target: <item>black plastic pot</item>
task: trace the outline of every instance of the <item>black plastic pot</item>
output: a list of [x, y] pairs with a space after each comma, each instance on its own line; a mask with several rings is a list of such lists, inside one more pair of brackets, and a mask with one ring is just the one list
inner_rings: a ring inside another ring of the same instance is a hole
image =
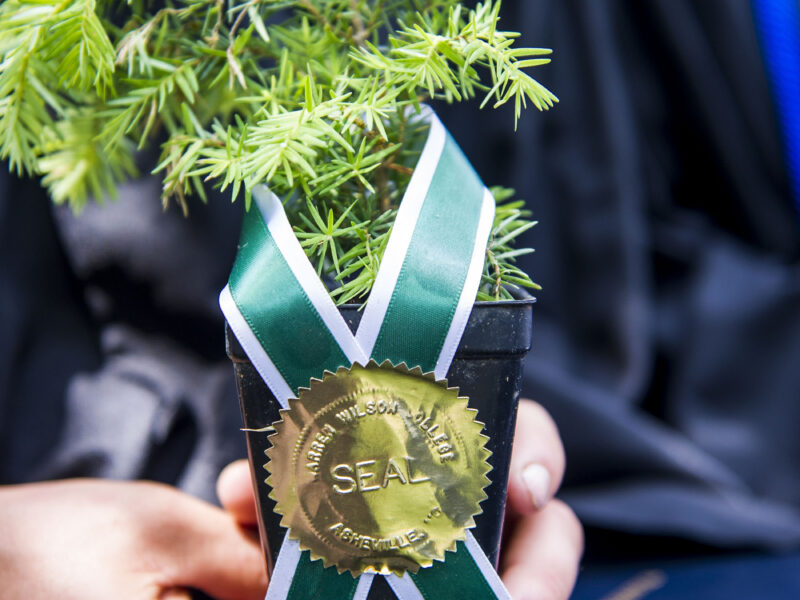
[[[477, 303], [474, 307], [447, 377], [449, 385], [460, 387], [460, 394], [468, 396], [470, 407], [478, 409], [478, 419], [485, 424], [484, 433], [490, 437], [486, 447], [491, 451], [491, 483], [486, 489], [488, 498], [481, 503], [482, 513], [475, 518], [476, 524], [472, 534], [496, 566], [502, 533], [509, 465], [515, 427], [524, 356], [530, 350], [532, 341], [532, 309], [535, 299]], [[279, 404], [248, 359], [229, 327], [226, 332], [228, 354], [233, 362], [245, 429], [263, 429], [279, 419]], [[251, 469], [259, 508], [259, 530], [270, 574], [285, 533], [280, 524], [280, 516], [273, 511], [274, 503], [269, 497], [269, 487], [266, 483], [265, 452], [269, 444], [267, 433], [246, 432]], [[391, 599], [395, 597], [381, 577], [376, 579], [368, 600]], [[351, 329], [355, 332], [362, 314], [356, 306], [344, 306], [340, 310]]]

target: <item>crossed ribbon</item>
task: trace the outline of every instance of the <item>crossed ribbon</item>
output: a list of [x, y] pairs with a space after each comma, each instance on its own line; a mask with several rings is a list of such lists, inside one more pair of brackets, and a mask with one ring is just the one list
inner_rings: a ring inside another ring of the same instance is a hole
[[[356, 334], [351, 332], [305, 254], [286, 217], [280, 200], [264, 186], [254, 190], [254, 206], [244, 218], [241, 242], [229, 282], [220, 295], [220, 304], [228, 323], [249, 358], [283, 408], [311, 378], [353, 363], [366, 364], [370, 358], [421, 367], [424, 372], [433, 371], [437, 379], [445, 378], [466, 325], [480, 283], [487, 240], [493, 224], [495, 206], [493, 198], [435, 114], [427, 107], [421, 117], [430, 124], [428, 137], [401, 204], [383, 258]], [[421, 600], [433, 598], [510, 598], [493, 566], [468, 530], [464, 541], [441, 562], [412, 574], [383, 575], [399, 600]], [[312, 600], [323, 590], [325, 599], [365, 600], [376, 574], [367, 572], [356, 578], [312, 560], [287, 533], [278, 555], [266, 600]]]

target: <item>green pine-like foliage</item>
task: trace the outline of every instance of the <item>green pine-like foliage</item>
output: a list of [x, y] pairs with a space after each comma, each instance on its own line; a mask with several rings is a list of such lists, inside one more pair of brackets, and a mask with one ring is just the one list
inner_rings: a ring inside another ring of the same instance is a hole
[[[549, 62], [549, 49], [515, 47], [516, 33], [499, 29], [500, 0], [487, 0], [470, 9], [453, 0], [127, 0], [4, 0], [0, 6], [0, 155], [15, 173], [40, 177], [54, 201], [80, 210], [89, 198], [113, 197], [120, 181], [136, 175], [136, 150], [159, 143], [162, 155], [155, 170], [163, 179], [163, 203], [175, 200], [186, 213], [190, 194], [205, 200], [204, 186], [212, 184], [249, 204], [252, 186], [264, 182], [284, 201], [290, 219], [307, 254], [327, 281], [337, 302], [362, 301], [373, 283], [400, 200], [424, 141], [424, 127], [410, 118], [425, 100], [443, 99], [451, 103], [480, 96], [484, 105], [514, 104], [516, 121], [528, 102], [543, 111], [558, 99], [528, 74], [530, 68]], [[510, 298], [508, 287], [537, 287], [513, 262], [530, 249], [513, 249], [514, 239], [533, 225], [521, 203], [510, 201], [511, 191], [496, 188], [498, 209], [478, 300]]]

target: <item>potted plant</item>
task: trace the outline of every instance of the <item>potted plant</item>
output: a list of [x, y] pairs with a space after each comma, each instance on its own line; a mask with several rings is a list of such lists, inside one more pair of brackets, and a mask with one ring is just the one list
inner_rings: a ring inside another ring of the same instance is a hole
[[[286, 214], [294, 242], [312, 264], [316, 282], [324, 281], [327, 303], [339, 305], [347, 323], [358, 339], [363, 304], [370, 298], [382, 265], [394, 251], [391, 240], [403, 201], [421, 168], [432, 164], [426, 150], [438, 122], [423, 103], [483, 98], [481, 106], [514, 103], [516, 120], [529, 101], [541, 111], [558, 100], [525, 71], [549, 61], [547, 49], [515, 47], [516, 34], [499, 29], [500, 1], [487, 0], [471, 9], [453, 0], [370, 2], [363, 0], [187, 0], [161, 3], [72, 0], [52, 4], [30, 0], [7, 0], [0, 7], [0, 154], [16, 172], [40, 177], [54, 201], [80, 209], [89, 198], [113, 197], [117, 183], [136, 174], [136, 150], [159, 143], [162, 154], [154, 171], [163, 177], [163, 203], [176, 202], [188, 214], [192, 195], [204, 201], [206, 184], [227, 190], [252, 213], [271, 209]], [[521, 290], [537, 286], [513, 262], [529, 249], [512, 247], [517, 237], [535, 224], [510, 190], [492, 188], [496, 209], [476, 247], [480, 260], [472, 296], [479, 303], [454, 339], [458, 349], [438, 375], [470, 398], [490, 436], [485, 446], [493, 455], [482, 516], [476, 518], [476, 537], [491, 561], [497, 559], [522, 357], [530, 346], [531, 301]], [[261, 459], [271, 444], [265, 434], [284, 414], [240, 337], [228, 332], [229, 353], [235, 366], [262, 521], [261, 533], [270, 568], [284, 537]], [[461, 178], [481, 185], [455, 146], [448, 150], [463, 169]], [[408, 462], [406, 471], [386, 469], [384, 482], [415, 480]], [[391, 358], [412, 368], [425, 362], [402, 356]], [[344, 469], [339, 476], [360, 485], [363, 470], [349, 480]], [[435, 265], [440, 257], [431, 254], [421, 261]], [[374, 587], [371, 598], [391, 593]], [[426, 299], [428, 291], [417, 288], [418, 298]], [[448, 219], [460, 212], [451, 205]]]

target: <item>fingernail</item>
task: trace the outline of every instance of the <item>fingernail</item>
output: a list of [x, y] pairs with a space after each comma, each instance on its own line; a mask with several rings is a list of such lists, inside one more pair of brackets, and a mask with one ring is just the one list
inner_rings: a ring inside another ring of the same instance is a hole
[[549, 501], [550, 481], [550, 474], [544, 466], [537, 463], [528, 465], [523, 471], [522, 476], [523, 480], [530, 494], [533, 504], [536, 509], [540, 509]]

